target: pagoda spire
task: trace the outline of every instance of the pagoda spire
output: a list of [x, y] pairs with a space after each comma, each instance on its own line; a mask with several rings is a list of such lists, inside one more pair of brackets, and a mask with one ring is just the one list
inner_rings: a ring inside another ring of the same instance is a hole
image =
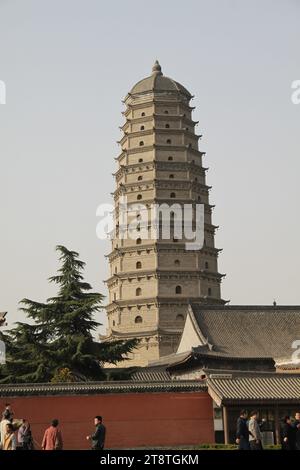
[[156, 60], [152, 68], [152, 73], [155, 74], [163, 75], [162, 72], [162, 70], [161, 65], [160, 65], [158, 60]]

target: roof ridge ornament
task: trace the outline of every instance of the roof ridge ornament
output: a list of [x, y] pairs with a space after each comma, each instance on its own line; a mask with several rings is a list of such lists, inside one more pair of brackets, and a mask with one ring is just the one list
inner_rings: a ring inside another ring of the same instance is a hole
[[162, 73], [161, 65], [160, 65], [158, 60], [156, 60], [152, 68], [152, 74], [160, 75], [164, 75]]
[[7, 314], [7, 312], [0, 312], [0, 328], [1, 326], [5, 326], [7, 325], [6, 320], [6, 318], [5, 318]]

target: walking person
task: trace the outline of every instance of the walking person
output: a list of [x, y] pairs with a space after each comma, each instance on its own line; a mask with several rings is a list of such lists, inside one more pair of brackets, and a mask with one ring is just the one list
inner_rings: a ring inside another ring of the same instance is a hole
[[3, 440], [2, 450], [16, 450], [17, 448], [17, 442], [14, 430], [12, 423], [8, 422], [10, 423], [6, 424], [6, 429]]
[[261, 450], [263, 449], [262, 444], [262, 435], [258, 422], [258, 412], [256, 411], [252, 411], [250, 415], [250, 419], [248, 424], [249, 436], [250, 450]]
[[94, 419], [95, 428], [95, 432], [91, 435], [86, 437], [87, 440], [91, 440], [92, 448], [92, 450], [103, 450], [104, 448], [105, 441], [106, 429], [102, 422], [103, 421], [101, 416], [96, 416]]
[[236, 444], [237, 442], [239, 450], [250, 450], [249, 437], [249, 432], [248, 428], [247, 423], [248, 414], [246, 410], [241, 410], [240, 415], [237, 421]]
[[23, 450], [33, 450], [34, 448], [33, 441], [30, 424], [27, 420], [23, 419], [22, 424], [18, 430], [18, 449]]
[[7, 424], [11, 424], [11, 421], [8, 419], [9, 415], [4, 411], [2, 415], [2, 419], [0, 423], [0, 449], [3, 449], [4, 440], [5, 434], [6, 436]]
[[282, 430], [282, 450], [296, 450], [296, 436], [297, 430], [293, 425], [292, 427], [292, 422], [290, 416], [286, 416], [284, 419], [284, 422]]
[[8, 403], [6, 403], [5, 406], [5, 408], [2, 415], [3, 415], [4, 418], [7, 419], [12, 423], [14, 414], [11, 405]]
[[51, 421], [51, 426], [46, 429], [43, 439], [42, 444], [42, 450], [62, 450], [63, 448], [63, 444], [62, 435], [60, 429], [58, 429], [59, 421], [55, 419]]
[[295, 438], [296, 442], [295, 444], [296, 450], [300, 450], [300, 412], [296, 412], [295, 416], [295, 420], [292, 426], [294, 427], [295, 431]]

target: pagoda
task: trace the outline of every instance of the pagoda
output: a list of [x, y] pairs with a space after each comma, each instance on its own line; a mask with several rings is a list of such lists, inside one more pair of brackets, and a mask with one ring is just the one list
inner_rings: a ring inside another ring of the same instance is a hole
[[[121, 128], [123, 135], [119, 142], [120, 154], [116, 159], [118, 166], [115, 176], [114, 206], [115, 210], [115, 225], [111, 252], [108, 256], [111, 275], [107, 281], [109, 300], [107, 307], [108, 323], [106, 341], [136, 337], [140, 339], [139, 346], [130, 356], [127, 366], [144, 366], [176, 351], [186, 318], [189, 304], [223, 304], [220, 287], [222, 276], [218, 271], [218, 254], [220, 250], [216, 248], [214, 239], [216, 227], [212, 223], [212, 206], [209, 202], [209, 188], [206, 184], [206, 169], [202, 163], [204, 153], [197, 148], [201, 136], [194, 131], [197, 124], [192, 117], [193, 107], [189, 104], [193, 97], [186, 88], [174, 80], [163, 75], [160, 64], [156, 61], [152, 69], [152, 74], [137, 83], [126, 96], [124, 102], [126, 108], [124, 112], [125, 122]], [[160, 236], [153, 237], [153, 222], [151, 209], [154, 204], [178, 206], [204, 204], [204, 243], [199, 249], [187, 250], [186, 239], [175, 236], [174, 212], [170, 214], [170, 233], [168, 238]], [[133, 214], [127, 213], [126, 222], [121, 214], [124, 198], [129, 208], [133, 208]], [[124, 236], [124, 231], [134, 225], [135, 236]]]

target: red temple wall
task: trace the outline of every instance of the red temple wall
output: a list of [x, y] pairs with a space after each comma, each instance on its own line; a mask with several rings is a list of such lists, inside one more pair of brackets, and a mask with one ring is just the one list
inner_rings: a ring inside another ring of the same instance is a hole
[[40, 444], [42, 440], [44, 430], [52, 419], [56, 418], [60, 421], [65, 449], [89, 449], [89, 444], [85, 437], [93, 432], [93, 419], [95, 415], [102, 415], [107, 429], [106, 448], [127, 448], [165, 446], [194, 445], [201, 443], [214, 442], [213, 415], [212, 401], [207, 392], [169, 392], [167, 393], [131, 393], [65, 396], [39, 396], [0, 398], [0, 410], [4, 408], [5, 403], [11, 403], [16, 418], [27, 418], [31, 424], [34, 439]]

